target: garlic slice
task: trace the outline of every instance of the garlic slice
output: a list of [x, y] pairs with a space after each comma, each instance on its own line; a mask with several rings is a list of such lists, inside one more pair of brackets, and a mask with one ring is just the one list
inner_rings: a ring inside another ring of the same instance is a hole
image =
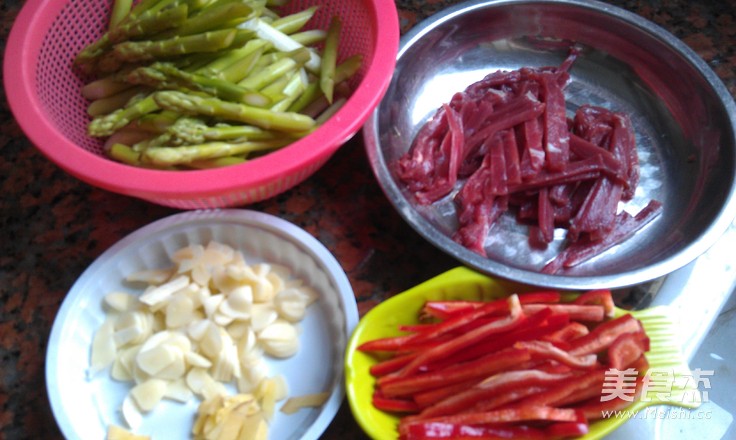
[[131, 389], [130, 394], [137, 405], [143, 412], [149, 412], [159, 403], [166, 393], [168, 386], [168, 382], [160, 379], [156, 379], [152, 378], [142, 383], [137, 385]]
[[115, 319], [109, 315], [95, 333], [93, 337], [89, 374], [94, 374], [106, 368], [110, 365], [114, 363], [117, 356], [117, 346], [114, 339], [114, 333]]
[[298, 333], [295, 326], [284, 320], [277, 320], [263, 329], [257, 334], [259, 342], [262, 344], [266, 353], [279, 358], [285, 358], [294, 355], [298, 350], [299, 346]]

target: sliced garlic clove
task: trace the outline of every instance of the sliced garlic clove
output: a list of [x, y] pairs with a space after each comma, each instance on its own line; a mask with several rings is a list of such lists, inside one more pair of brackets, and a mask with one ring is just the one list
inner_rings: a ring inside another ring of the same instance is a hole
[[185, 381], [190, 390], [195, 394], [202, 396], [202, 390], [205, 386], [208, 381], [212, 380], [205, 368], [191, 368], [185, 377]]
[[299, 346], [298, 333], [296, 327], [287, 321], [281, 320], [277, 320], [257, 333], [258, 339], [264, 348], [265, 352], [273, 356], [280, 358], [290, 357], [298, 351]]
[[153, 269], [141, 270], [131, 273], [125, 278], [127, 282], [140, 282], [152, 285], [159, 285], [169, 280], [175, 271], [174, 268], [169, 268], [165, 269]]
[[278, 319], [278, 313], [276, 312], [271, 304], [253, 303], [251, 310], [251, 325], [254, 331], [258, 332], [274, 322]]
[[[222, 313], [218, 311], [211, 318], [211, 319], [214, 323], [220, 327], [225, 327], [232, 323], [235, 319], [235, 318], [226, 314]], [[225, 302], [221, 303], [222, 304]]]
[[150, 306], [156, 305], [166, 300], [175, 292], [188, 286], [190, 282], [189, 276], [181, 275], [146, 292], [140, 297], [140, 301]]
[[173, 353], [174, 353], [173, 360], [167, 366], [160, 370], [155, 375], [156, 378], [167, 380], [176, 380], [185, 376], [187, 369], [187, 365], [181, 350], [170, 346], [164, 346], [174, 348]]
[[113, 317], [108, 317], [94, 334], [92, 344], [90, 359], [90, 367], [89, 374], [92, 375], [106, 368], [114, 363], [117, 356], [117, 346], [114, 337], [114, 333], [115, 321]]
[[202, 304], [204, 310], [207, 317], [212, 317], [218, 309], [220, 304], [225, 298], [224, 294], [213, 294], [207, 298], [203, 299]]
[[276, 292], [275, 293], [274, 287], [265, 275], [263, 276], [259, 276], [250, 282], [253, 290], [253, 299], [254, 303], [267, 303], [271, 302]]
[[203, 319], [194, 321], [189, 325], [187, 329], [187, 333], [191, 339], [195, 341], [199, 341], [203, 338], [207, 331], [210, 325], [210, 321], [207, 319]]
[[185, 403], [189, 402], [192, 398], [193, 394], [192, 390], [188, 386], [184, 378], [179, 378], [179, 379], [168, 381], [166, 391], [163, 397], [167, 399], [173, 400], [178, 402]]
[[121, 381], [134, 381], [135, 361], [136, 356], [141, 347], [141, 344], [127, 347], [119, 351], [111, 372], [113, 379]]
[[140, 410], [144, 412], [150, 412], [159, 403], [165, 394], [168, 386], [168, 381], [153, 378], [135, 386], [131, 389], [130, 394]]
[[189, 366], [207, 369], [212, 366], [212, 362], [208, 359], [194, 351], [189, 351], [184, 353], [184, 359]]
[[224, 346], [223, 335], [227, 333], [214, 323], [210, 322], [210, 324], [202, 337], [199, 341], [199, 349], [201, 353], [209, 359], [212, 360], [216, 359]]
[[194, 315], [194, 304], [191, 298], [186, 295], [178, 295], [166, 304], [165, 313], [165, 320], [167, 328], [178, 328], [190, 323]]
[[309, 298], [301, 289], [289, 288], [279, 292], [274, 299], [274, 306], [280, 317], [291, 322], [296, 322], [300, 321], [304, 318], [309, 302]]
[[134, 431], [138, 430], [142, 424], [143, 418], [141, 411], [138, 407], [130, 393], [123, 399], [122, 408], [121, 407], [123, 418], [129, 428]]
[[239, 321], [235, 321], [227, 326], [226, 330], [231, 337], [235, 340], [239, 340], [246, 335], [250, 328], [249, 322]]
[[184, 361], [181, 350], [170, 345], [162, 344], [146, 350], [141, 349], [136, 357], [136, 366], [150, 376], [155, 376], [160, 372], [171, 365], [178, 360]]
[[106, 294], [103, 300], [104, 306], [109, 310], [117, 312], [123, 312], [137, 310], [139, 309], [141, 305], [138, 299], [138, 296], [127, 292], [113, 292]]

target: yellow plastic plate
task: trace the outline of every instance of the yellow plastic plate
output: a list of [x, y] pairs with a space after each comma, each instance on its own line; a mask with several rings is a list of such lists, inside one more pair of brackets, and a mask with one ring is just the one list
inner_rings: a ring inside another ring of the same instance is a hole
[[[354, 416], [364, 431], [374, 440], [393, 440], [398, 438], [397, 426], [399, 417], [374, 408], [371, 402], [375, 381], [368, 369], [378, 361], [371, 355], [355, 349], [363, 342], [383, 337], [399, 335], [398, 325], [416, 323], [418, 314], [426, 300], [492, 300], [511, 294], [508, 288], [493, 279], [464, 267], [460, 267], [446, 272], [389, 299], [378, 305], [365, 315], [354, 330], [348, 345], [345, 362], [346, 374], [346, 390], [351, 410]], [[647, 398], [634, 402], [621, 417], [613, 417], [591, 423], [590, 432], [580, 439], [590, 440], [602, 438], [617, 428], [636, 412], [651, 405], [666, 404], [689, 408], [698, 408], [700, 397], [694, 380], [688, 380], [691, 373], [682, 355], [675, 329], [675, 324], [669, 316], [665, 306], [631, 312], [617, 308], [617, 316], [630, 313], [642, 322], [651, 342], [650, 350], [647, 355], [651, 371], [672, 373], [671, 390], [647, 393]]]

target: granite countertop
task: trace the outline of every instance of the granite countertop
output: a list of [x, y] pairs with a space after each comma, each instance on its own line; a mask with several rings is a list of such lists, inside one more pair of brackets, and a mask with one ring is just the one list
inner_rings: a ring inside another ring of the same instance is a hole
[[[0, 202], [0, 228], [3, 232], [0, 255], [0, 439], [61, 439], [48, 402], [44, 379], [44, 364], [47, 342], [55, 315], [66, 293], [80, 274], [104, 251], [124, 236], [145, 225], [178, 211], [94, 188], [73, 178], [43, 157], [30, 143], [16, 123], [8, 107], [3, 90], [0, 105], [0, 179], [2, 191]], [[251, 205], [246, 208], [273, 214], [301, 226], [325, 244], [343, 266], [353, 287], [361, 316], [383, 299], [456, 266], [456, 262], [425, 241], [403, 221], [388, 202], [376, 183], [365, 156], [361, 137], [358, 133], [318, 172], [302, 184], [270, 200]], [[616, 0], [611, 3], [637, 13], [669, 30], [702, 56], [723, 81], [732, 95], [736, 97], [736, 1], [684, 0]], [[422, 19], [458, 1], [428, 0], [397, 0], [401, 30], [405, 32]], [[364, 437], [345, 403], [322, 438], [328, 439], [355, 439]], [[22, 0], [6, 0], [0, 3], [0, 45], [3, 49], [14, 20], [23, 4]]]

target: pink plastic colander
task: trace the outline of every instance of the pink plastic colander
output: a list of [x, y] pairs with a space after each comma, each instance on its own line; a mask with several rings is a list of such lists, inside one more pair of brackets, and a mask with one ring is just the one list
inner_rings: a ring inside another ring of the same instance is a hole
[[363, 55], [363, 66], [354, 80], [355, 90], [346, 104], [331, 118], [311, 134], [282, 149], [246, 163], [217, 169], [189, 171], [164, 171], [133, 167], [107, 159], [102, 152], [102, 141], [87, 136], [87, 103], [79, 92], [85, 81], [72, 69], [72, 61], [81, 48], [101, 35], [106, 29], [111, 3], [94, 0], [28, 0], [17, 17], [8, 39], [4, 59], [5, 88], [10, 107], [17, 121], [32, 143], [46, 156], [67, 172], [83, 181], [106, 190], [181, 209], [191, 209], [242, 206], [272, 197], [302, 182], [322, 166], [336, 150], [358, 131], [385, 93], [394, 70], [399, 40], [398, 15], [392, 0], [292, 0], [283, 12], [300, 10], [313, 5], [320, 5], [310, 24], [314, 27], [326, 29], [332, 16], [339, 15], [344, 26], [339, 47], [342, 58], [359, 53]]

